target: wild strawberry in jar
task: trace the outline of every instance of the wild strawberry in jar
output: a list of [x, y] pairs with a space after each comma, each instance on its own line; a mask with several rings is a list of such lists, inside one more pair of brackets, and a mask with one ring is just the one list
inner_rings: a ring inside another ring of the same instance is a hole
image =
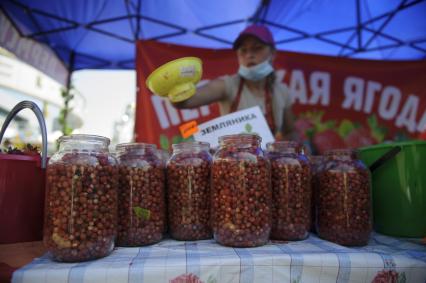
[[85, 135], [72, 135], [59, 138], [59, 151], [50, 158], [47, 170], [45, 213], [44, 243], [51, 257], [56, 261], [71, 262], [90, 260], [106, 256], [113, 250], [116, 235], [117, 213], [117, 191], [118, 173], [115, 160], [108, 152], [109, 139], [101, 136]]
[[371, 179], [370, 172], [362, 162], [357, 159], [356, 152], [352, 150], [333, 150], [325, 153], [326, 164], [324, 169], [318, 175], [319, 188], [318, 194], [317, 221], [316, 226], [317, 232], [320, 237], [338, 244], [350, 246], [355, 246], [366, 245], [372, 230], [371, 207]]
[[212, 158], [209, 152], [209, 144], [202, 142], [185, 142], [177, 144], [173, 144], [173, 153], [167, 164], [168, 195], [169, 213], [169, 233], [174, 239], [181, 240], [194, 240], [207, 239], [212, 237], [210, 222], [210, 175]]
[[271, 238], [279, 240], [300, 240], [306, 238], [311, 224], [310, 216], [311, 194], [311, 176], [309, 162], [305, 155], [301, 154], [299, 148], [299, 144], [291, 141], [282, 141], [280, 142], [268, 143], [267, 148], [267, 155], [271, 165], [271, 174], [273, 199], [272, 222], [272, 227]]
[[258, 135], [246, 134], [223, 136], [219, 138], [220, 147], [213, 157], [212, 174], [212, 199], [211, 218], [215, 240], [220, 244], [235, 247], [251, 247], [263, 245], [268, 242], [271, 229], [271, 201], [272, 195], [270, 185], [270, 166], [260, 146], [261, 139]]
[[165, 187], [164, 165], [162, 160], [158, 156], [156, 146], [152, 144], [140, 143], [118, 144], [116, 148], [119, 165], [118, 213], [118, 234], [117, 245], [122, 246], [139, 246], [151, 244], [158, 242], [162, 239], [165, 225], [165, 197], [164, 193]]

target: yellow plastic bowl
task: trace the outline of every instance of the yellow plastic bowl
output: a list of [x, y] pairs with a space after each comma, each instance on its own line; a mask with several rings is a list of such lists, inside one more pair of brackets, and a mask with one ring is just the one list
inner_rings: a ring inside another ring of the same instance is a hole
[[[149, 75], [146, 81], [146, 86], [155, 94], [162, 96], [167, 96], [177, 98], [178, 101], [172, 101], [175, 102], [181, 101], [190, 97], [195, 93], [195, 84], [201, 79], [202, 73], [202, 61], [196, 57], [185, 57], [168, 62], [161, 66]], [[186, 94], [179, 95], [179, 89], [182, 89]], [[188, 86], [193, 83], [194, 87]]]
[[171, 102], [175, 103], [183, 101], [193, 96], [196, 92], [196, 88], [194, 83], [188, 82], [190, 83], [187, 83], [179, 84], [172, 88], [169, 93], [168, 96]]

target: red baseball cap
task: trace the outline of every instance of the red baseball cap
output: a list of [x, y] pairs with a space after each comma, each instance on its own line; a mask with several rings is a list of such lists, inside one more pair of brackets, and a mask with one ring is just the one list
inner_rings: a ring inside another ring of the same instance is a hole
[[255, 37], [264, 43], [272, 47], [273, 48], [275, 48], [275, 45], [272, 33], [271, 32], [268, 28], [268, 27], [264, 25], [252, 24], [254, 25], [247, 26], [239, 35], [236, 39], [233, 44], [233, 48], [234, 50], [238, 49], [243, 40], [244, 39], [248, 36], [253, 36]]

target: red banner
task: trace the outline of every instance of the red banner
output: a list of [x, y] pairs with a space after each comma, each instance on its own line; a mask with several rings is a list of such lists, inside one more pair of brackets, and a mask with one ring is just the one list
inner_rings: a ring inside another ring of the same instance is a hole
[[[426, 61], [383, 61], [359, 60], [279, 51], [275, 63], [277, 77], [287, 84], [294, 103], [293, 110], [296, 116], [296, 129], [304, 139], [311, 141], [313, 146], [320, 152], [330, 148], [355, 147], [382, 142], [389, 139], [405, 139], [417, 137], [419, 133], [426, 130]], [[151, 94], [145, 85], [145, 80], [154, 69], [171, 60], [187, 56], [195, 56], [203, 59], [203, 80], [208, 80], [222, 75], [235, 73], [239, 69], [234, 50], [214, 50], [179, 46], [149, 41], [140, 41], [137, 45], [137, 76], [138, 88], [135, 132], [137, 141], [154, 143], [164, 148], [169, 147], [171, 143], [182, 141], [179, 125], [194, 120], [201, 123], [217, 116], [219, 112], [216, 104], [191, 110], [177, 110], [165, 99]]]

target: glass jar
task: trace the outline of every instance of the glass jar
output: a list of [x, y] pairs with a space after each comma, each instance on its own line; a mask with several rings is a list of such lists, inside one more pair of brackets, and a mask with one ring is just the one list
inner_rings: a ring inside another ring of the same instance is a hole
[[166, 164], [168, 160], [170, 157], [169, 151], [168, 151], [164, 149], [157, 149], [157, 155], [158, 157], [162, 162], [164, 169], [166, 166]]
[[311, 205], [311, 177], [309, 161], [305, 155], [301, 154], [300, 146], [297, 142], [287, 141], [281, 141], [267, 144], [267, 155], [271, 165], [271, 173], [273, 200], [272, 221], [272, 227], [271, 238], [279, 240], [299, 240], [307, 238], [311, 223], [310, 215]]
[[113, 250], [116, 233], [117, 215], [117, 194], [118, 172], [115, 159], [110, 155], [108, 149], [109, 139], [101, 136], [85, 135], [72, 135], [59, 138], [59, 150], [50, 158], [47, 170], [45, 213], [44, 243], [52, 258], [57, 261], [72, 262], [90, 260], [106, 256]]
[[250, 247], [259, 246], [267, 243], [271, 229], [271, 205], [272, 195], [270, 187], [270, 166], [260, 146], [261, 139], [258, 135], [246, 134], [223, 136], [219, 138], [219, 150], [214, 154], [212, 169], [212, 198], [211, 221], [215, 240], [222, 245], [237, 247]]
[[317, 231], [316, 230], [315, 223], [317, 206], [316, 193], [319, 189], [318, 173], [323, 169], [324, 165], [324, 157], [321, 155], [313, 155], [309, 156], [309, 161], [311, 169], [311, 189], [312, 193], [311, 204], [311, 226], [310, 230], [313, 232]]
[[163, 236], [165, 217], [165, 194], [164, 196], [165, 185], [164, 166], [162, 161], [158, 156], [156, 145], [143, 143], [124, 143], [116, 146], [117, 157], [119, 165], [118, 213], [118, 231], [117, 246], [140, 246], [160, 242]]
[[210, 222], [210, 175], [212, 158], [209, 152], [209, 144], [202, 142], [185, 142], [177, 144], [173, 144], [173, 153], [167, 164], [168, 196], [169, 214], [169, 233], [174, 239], [181, 240], [194, 240], [207, 239], [212, 237]]
[[341, 245], [354, 246], [366, 245], [372, 230], [371, 205], [371, 178], [369, 170], [361, 161], [357, 159], [356, 152], [352, 150], [333, 150], [325, 153], [325, 167], [318, 175], [319, 189], [318, 193], [317, 222], [316, 228], [319, 236], [327, 240]]

